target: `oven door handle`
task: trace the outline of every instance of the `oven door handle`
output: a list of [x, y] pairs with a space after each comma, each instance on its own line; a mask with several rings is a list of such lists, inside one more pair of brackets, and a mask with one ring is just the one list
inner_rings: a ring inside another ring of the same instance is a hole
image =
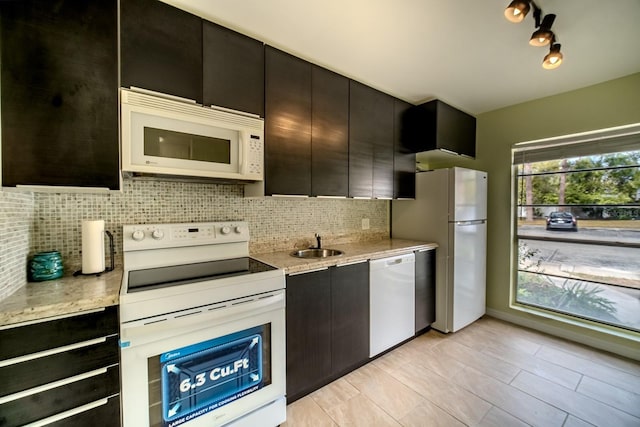
[[225, 323], [253, 315], [281, 309], [284, 316], [285, 302], [285, 294], [284, 289], [274, 292], [212, 305], [163, 316], [158, 316], [121, 324], [121, 331], [120, 348], [132, 347], [163, 339], [168, 336], [192, 332], [201, 329], [211, 328], [212, 324], [220, 324]]

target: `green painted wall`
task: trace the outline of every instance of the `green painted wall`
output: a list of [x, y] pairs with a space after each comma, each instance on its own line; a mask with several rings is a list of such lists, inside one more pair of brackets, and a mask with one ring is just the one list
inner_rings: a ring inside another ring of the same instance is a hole
[[511, 148], [514, 143], [612, 127], [640, 122], [640, 72], [625, 77], [577, 90], [531, 101], [482, 114], [477, 117], [477, 156], [475, 160], [464, 159], [451, 156], [449, 160], [440, 156], [431, 160], [426, 158], [424, 162], [429, 167], [440, 167], [457, 166], [474, 168], [487, 171], [489, 176], [487, 286], [487, 308], [527, 321], [532, 320], [548, 326], [549, 330], [560, 328], [585, 337], [584, 342], [598, 341], [611, 344], [613, 348], [621, 348], [626, 355], [640, 354], [637, 342], [624, 338], [616, 337], [547, 319], [542, 319], [510, 308], [512, 220], [511, 193]]

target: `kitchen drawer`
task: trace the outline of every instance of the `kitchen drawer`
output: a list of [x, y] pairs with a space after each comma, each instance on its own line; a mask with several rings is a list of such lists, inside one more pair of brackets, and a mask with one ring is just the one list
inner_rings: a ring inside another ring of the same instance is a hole
[[45, 356], [10, 364], [0, 367], [0, 381], [2, 385], [0, 396], [5, 396], [20, 391], [29, 389], [38, 386], [119, 363], [118, 335], [115, 335], [107, 338], [102, 342], [83, 347], [68, 350]]
[[46, 425], [48, 427], [85, 427], [89, 426], [112, 427], [120, 427], [120, 395], [111, 397], [99, 406], [92, 408], [69, 417]]
[[118, 327], [117, 306], [111, 306], [102, 311], [79, 315], [22, 326], [12, 327], [0, 331], [0, 360], [4, 360], [85, 341], [116, 334], [118, 333]]
[[113, 396], [119, 394], [119, 367], [115, 365], [104, 369], [104, 372], [96, 375], [36, 393], [0, 405], [0, 426], [6, 427], [22, 425], [46, 418], [99, 400], [107, 396]]

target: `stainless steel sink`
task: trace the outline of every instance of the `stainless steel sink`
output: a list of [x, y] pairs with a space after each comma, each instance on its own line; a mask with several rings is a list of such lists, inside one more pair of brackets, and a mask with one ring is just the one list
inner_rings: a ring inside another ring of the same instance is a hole
[[328, 257], [339, 256], [343, 254], [343, 251], [331, 249], [326, 249], [310, 248], [308, 249], [298, 250], [290, 253], [291, 256], [301, 258], [324, 258]]

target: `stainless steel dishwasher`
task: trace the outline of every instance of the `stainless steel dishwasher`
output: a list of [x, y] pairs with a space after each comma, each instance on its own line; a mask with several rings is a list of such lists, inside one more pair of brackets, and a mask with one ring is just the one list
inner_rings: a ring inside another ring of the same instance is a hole
[[395, 345], [413, 336], [415, 332], [415, 254], [408, 254], [370, 261], [370, 358]]

